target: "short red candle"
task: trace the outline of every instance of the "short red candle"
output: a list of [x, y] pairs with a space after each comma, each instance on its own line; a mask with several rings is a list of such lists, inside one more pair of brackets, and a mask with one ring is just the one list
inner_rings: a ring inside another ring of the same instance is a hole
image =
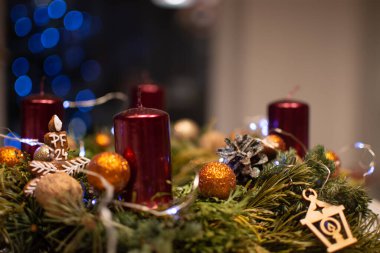
[[[23, 100], [21, 104], [22, 118], [22, 138], [38, 139], [42, 143], [44, 139], [44, 134], [48, 132], [48, 125], [49, 121], [53, 115], [57, 115], [62, 121], [64, 117], [63, 101], [59, 98], [52, 95], [42, 93], [38, 95], [32, 95], [27, 97]], [[34, 152], [39, 146], [31, 146], [26, 144], [22, 144], [22, 150], [26, 151], [33, 157]]]
[[[271, 103], [268, 107], [269, 131], [275, 128], [278, 128], [295, 136], [307, 149], [309, 144], [309, 106], [305, 103], [289, 99], [285, 99]], [[285, 135], [281, 135], [288, 147], [292, 147], [296, 149], [298, 154], [302, 157], [304, 157], [305, 153], [304, 149], [301, 144], [292, 138]]]
[[153, 108], [163, 110], [165, 109], [165, 97], [164, 90], [159, 86], [155, 84], [150, 83], [148, 84], [142, 84], [132, 87], [131, 104], [130, 108], [134, 108], [138, 107], [138, 95], [140, 89], [141, 95], [141, 104], [148, 108]]
[[[130, 164], [132, 175], [127, 189], [125, 198], [130, 201], [148, 205], [153, 207], [171, 200], [171, 185], [167, 182], [171, 181], [171, 160], [170, 137], [170, 126], [169, 115], [165, 112], [160, 110], [149, 108], [140, 107], [127, 110], [118, 114], [114, 118], [114, 123], [115, 145], [116, 152], [124, 156]], [[158, 193], [161, 197], [156, 198]]]

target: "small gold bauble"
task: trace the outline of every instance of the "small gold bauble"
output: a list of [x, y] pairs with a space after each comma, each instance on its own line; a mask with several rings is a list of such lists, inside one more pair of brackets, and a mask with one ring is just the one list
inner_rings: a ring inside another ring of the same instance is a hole
[[286, 145], [284, 140], [279, 136], [275, 134], [270, 134], [263, 139], [263, 143], [273, 148], [278, 150], [285, 151], [286, 149]]
[[202, 168], [199, 173], [199, 190], [201, 195], [205, 197], [216, 197], [222, 199], [227, 199], [231, 191], [235, 189], [236, 185], [236, 177], [234, 173], [230, 167], [223, 163], [217, 162], [212, 162], [205, 164]]
[[173, 131], [173, 135], [177, 138], [183, 140], [192, 140], [197, 138], [199, 134], [200, 131], [198, 126], [193, 120], [189, 119], [183, 119], [178, 121], [174, 124]]
[[338, 155], [334, 152], [330, 150], [329, 150], [325, 152], [325, 155], [327, 159], [333, 162], [334, 162], [335, 167], [335, 171], [333, 175], [333, 176], [337, 176], [340, 173], [341, 161]]
[[262, 141], [264, 145], [264, 149], [263, 151], [267, 156], [269, 160], [272, 160], [276, 158], [278, 150], [279, 151], [285, 151], [286, 149], [286, 145], [283, 139], [279, 136], [274, 134], [269, 134], [271, 135], [266, 136]]
[[[118, 192], [124, 189], [129, 181], [131, 172], [127, 160], [120, 155], [116, 153], [112, 152], [103, 152], [93, 157], [87, 168], [90, 171], [97, 173], [102, 176], [114, 187], [115, 192]], [[97, 189], [100, 190], [104, 190], [105, 188], [99, 178], [95, 176], [91, 175], [87, 175], [89, 183]]]
[[[72, 206], [73, 205], [78, 205], [82, 202], [83, 191], [81, 186], [79, 182], [67, 174], [62, 172], [60, 172], [44, 175], [37, 184], [34, 194], [38, 203], [45, 209], [51, 209], [55, 207], [55, 203], [63, 204]], [[59, 212], [58, 210], [55, 210], [54, 213]]]
[[44, 161], [52, 161], [53, 159], [54, 158], [50, 155], [50, 151], [48, 146], [47, 145], [43, 145], [36, 149], [33, 156], [33, 160]]
[[23, 162], [25, 158], [21, 150], [18, 149], [14, 147], [9, 146], [5, 146], [0, 148], [0, 164], [4, 164], [11, 167], [22, 163]]
[[201, 139], [200, 139], [199, 143], [201, 147], [211, 151], [214, 151], [224, 146], [225, 144], [225, 136], [224, 134], [220, 132], [215, 130], [211, 130], [202, 135]]
[[96, 144], [100, 146], [101, 147], [108, 147], [111, 143], [111, 139], [109, 135], [104, 133], [98, 133], [95, 138]]

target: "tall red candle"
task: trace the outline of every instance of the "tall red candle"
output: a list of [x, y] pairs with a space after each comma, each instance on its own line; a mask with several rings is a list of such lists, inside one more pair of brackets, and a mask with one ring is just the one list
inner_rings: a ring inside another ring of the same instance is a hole
[[[170, 126], [169, 115], [165, 112], [160, 110], [149, 108], [140, 107], [127, 110], [118, 114], [114, 118], [114, 123], [115, 145], [116, 152], [124, 156], [130, 164], [132, 173], [128, 188], [126, 197], [129, 201], [133, 201], [151, 206], [156, 206], [161, 203], [165, 203], [171, 200], [171, 185], [168, 183], [171, 179], [171, 160], [170, 137]], [[151, 199], [159, 195], [160, 197]]]
[[[309, 106], [305, 103], [289, 99], [282, 100], [271, 103], [268, 107], [269, 131], [275, 128], [278, 128], [294, 136], [294, 138], [285, 134], [281, 135], [288, 147], [292, 147], [296, 149], [298, 154], [302, 157], [304, 157], [305, 153], [304, 147], [302, 147], [302, 144], [307, 148], [309, 144]], [[299, 141], [295, 140], [296, 137]]]
[[148, 84], [142, 84], [135, 86], [132, 89], [131, 102], [131, 108], [139, 107], [138, 106], [138, 97], [139, 97], [138, 93], [141, 92], [141, 102], [145, 107], [158, 109], [163, 110], [165, 109], [165, 96], [163, 88], [155, 84], [151, 83], [146, 83]]
[[[64, 119], [64, 114], [63, 101], [59, 98], [49, 94], [45, 94], [42, 92], [37, 95], [32, 95], [27, 97], [23, 100], [21, 104], [22, 116], [22, 137], [25, 138], [37, 139], [42, 143], [44, 139], [44, 134], [48, 132], [48, 123], [52, 116], [56, 114], [60, 119]], [[31, 146], [26, 144], [22, 144], [22, 149], [27, 152], [31, 155], [33, 155], [35, 150], [39, 147], [35, 146]]]

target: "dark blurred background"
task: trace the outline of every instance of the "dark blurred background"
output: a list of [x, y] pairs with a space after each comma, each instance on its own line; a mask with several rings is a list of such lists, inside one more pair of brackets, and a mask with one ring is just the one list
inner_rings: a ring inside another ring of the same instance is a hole
[[[208, 14], [203, 7], [181, 9], [181, 2], [185, 3], [188, 1], [108, 0], [93, 1], [83, 0], [24, 0], [20, 1], [8, 0], [6, 6], [7, 10], [7, 44], [10, 58], [7, 83], [15, 85], [7, 85], [8, 102], [8, 126], [19, 133], [20, 100], [31, 94], [39, 92], [41, 79], [46, 76], [45, 91], [67, 100], [74, 101], [99, 97], [111, 91], [121, 91], [129, 94], [131, 87], [143, 82], [153, 82], [162, 86], [166, 94], [166, 109], [174, 120], [185, 117], [191, 118], [201, 124], [205, 122], [204, 107], [206, 94], [208, 61], [209, 33]], [[106, 104], [89, 110], [73, 109], [66, 110], [66, 122], [85, 123], [87, 132], [92, 131], [94, 127], [111, 126], [113, 115], [128, 107], [128, 102], [112, 101]]]

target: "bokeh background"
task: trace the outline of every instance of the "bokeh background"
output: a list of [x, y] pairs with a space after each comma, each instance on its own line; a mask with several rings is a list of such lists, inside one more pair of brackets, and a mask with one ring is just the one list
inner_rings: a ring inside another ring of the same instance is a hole
[[[38, 92], [41, 78], [46, 75], [45, 89], [68, 101], [101, 96], [110, 91], [121, 91], [127, 93], [132, 86], [145, 81], [153, 81], [163, 86], [166, 92], [167, 109], [173, 121], [183, 117], [191, 118], [203, 125], [215, 118], [218, 129], [228, 132], [247, 123], [247, 119], [260, 115], [265, 116], [267, 105], [271, 102], [287, 96], [295, 87], [299, 88], [294, 97], [310, 104], [311, 110], [310, 145], [320, 144], [338, 152], [343, 147], [361, 141], [371, 144], [376, 152], [380, 153], [380, 101], [380, 1], [372, 0], [123, 0], [52, 0], [0, 0], [0, 126], [6, 126], [18, 133], [20, 126], [20, 100], [29, 94]], [[128, 103], [114, 101], [91, 110], [68, 109], [66, 122], [79, 132], [88, 133], [102, 127], [111, 127], [112, 115], [128, 107]], [[374, 195], [380, 198], [380, 190], [375, 184], [380, 178], [378, 170], [373, 177], [371, 188]], [[343, 165], [351, 166], [357, 162], [348, 152], [342, 155]]]

